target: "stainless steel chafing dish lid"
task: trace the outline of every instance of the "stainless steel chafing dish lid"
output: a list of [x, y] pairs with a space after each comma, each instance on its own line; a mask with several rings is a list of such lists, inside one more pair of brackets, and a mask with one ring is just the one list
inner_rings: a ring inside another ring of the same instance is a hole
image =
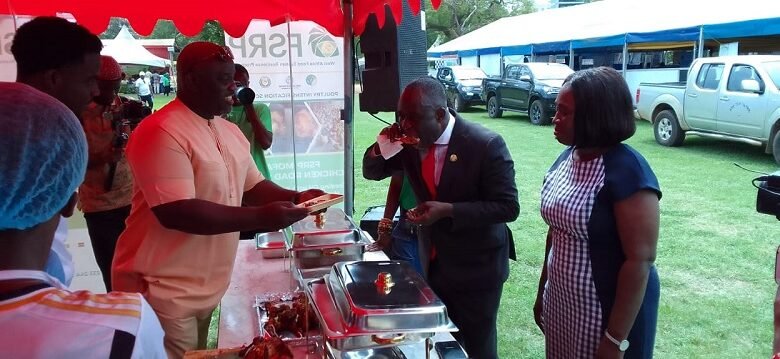
[[[426, 338], [432, 337], [436, 334], [425, 329], [397, 331], [399, 330], [367, 331], [360, 328], [347, 326], [333, 301], [333, 296], [327, 284], [327, 278], [331, 274], [327, 274], [322, 278], [309, 281], [304, 284], [304, 288], [311, 301], [319, 320], [324, 339], [331, 347], [340, 351], [349, 351], [366, 349], [370, 348], [387, 347], [423, 341]], [[457, 331], [456, 327], [451, 324], [445, 328], [437, 328], [437, 331]]]
[[449, 331], [450, 321], [448, 317], [446, 307], [409, 263], [404, 261], [358, 261], [354, 262], [339, 262], [332, 267], [327, 283], [337, 308], [347, 326], [359, 328], [366, 331]]
[[317, 215], [310, 215], [303, 219], [293, 224], [290, 228], [292, 232], [295, 236], [324, 234], [329, 233], [340, 233], [356, 231], [357, 227], [351, 219], [345, 213], [342, 209], [336, 208], [330, 208], [321, 215], [324, 220], [322, 224], [318, 226], [316, 219]]

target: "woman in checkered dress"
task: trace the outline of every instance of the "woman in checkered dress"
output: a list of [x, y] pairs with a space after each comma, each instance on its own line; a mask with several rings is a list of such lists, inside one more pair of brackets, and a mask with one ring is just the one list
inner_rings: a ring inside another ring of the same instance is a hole
[[632, 148], [620, 142], [632, 136], [635, 130], [631, 95], [623, 78], [614, 69], [603, 67], [575, 72], [565, 81], [557, 100], [557, 111], [553, 120], [556, 139], [568, 147], [558, 158], [545, 176], [541, 194], [541, 214], [549, 227], [545, 257], [534, 313], [537, 323], [544, 333], [547, 358], [651, 358], [655, 336], [659, 294], [659, 280], [654, 266], [659, 224], [659, 201], [661, 194], [657, 179], [644, 158]]

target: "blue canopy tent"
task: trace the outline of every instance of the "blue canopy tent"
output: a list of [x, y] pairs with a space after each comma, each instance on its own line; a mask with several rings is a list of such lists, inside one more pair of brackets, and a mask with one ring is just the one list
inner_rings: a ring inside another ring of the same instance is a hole
[[[630, 49], [659, 48], [657, 44], [665, 44], [672, 48], [691, 47], [691, 57], [702, 55], [705, 39], [738, 38], [748, 36], [780, 35], [780, 0], [742, 0], [739, 7], [734, 7], [730, 0], [606, 0], [588, 4], [504, 18], [429, 50], [429, 56], [435, 56], [445, 53], [457, 53], [460, 57], [478, 56], [482, 49], [498, 50], [501, 56], [568, 54], [571, 58], [577, 53], [613, 52], [616, 48], [623, 47], [622, 59], [626, 59]], [[695, 44], [699, 52], [692, 52]], [[527, 29], [540, 29], [531, 32]]]

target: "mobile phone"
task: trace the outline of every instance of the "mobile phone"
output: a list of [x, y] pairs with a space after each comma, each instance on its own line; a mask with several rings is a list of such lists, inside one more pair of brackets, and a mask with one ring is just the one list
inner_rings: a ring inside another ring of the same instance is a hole
[[780, 246], [778, 246], [776, 254], [775, 267], [775, 280], [776, 284], [780, 285]]
[[442, 342], [436, 342], [434, 345], [436, 351], [440, 359], [467, 359], [466, 354], [457, 341], [446, 341]]

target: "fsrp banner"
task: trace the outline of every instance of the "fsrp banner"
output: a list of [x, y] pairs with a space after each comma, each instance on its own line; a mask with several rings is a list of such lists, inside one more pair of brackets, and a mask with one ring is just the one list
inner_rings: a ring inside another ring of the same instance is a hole
[[273, 142], [266, 155], [272, 180], [281, 186], [298, 189], [319, 188], [330, 193], [344, 193], [344, 128], [340, 116], [344, 97], [343, 40], [328, 33], [321, 27], [309, 21], [297, 21], [271, 27], [267, 21], [253, 20], [242, 38], [233, 38], [226, 34], [226, 45], [231, 49], [236, 62], [246, 67], [250, 76], [250, 86], [256, 93], [256, 102], [263, 102], [269, 105], [272, 121]]

